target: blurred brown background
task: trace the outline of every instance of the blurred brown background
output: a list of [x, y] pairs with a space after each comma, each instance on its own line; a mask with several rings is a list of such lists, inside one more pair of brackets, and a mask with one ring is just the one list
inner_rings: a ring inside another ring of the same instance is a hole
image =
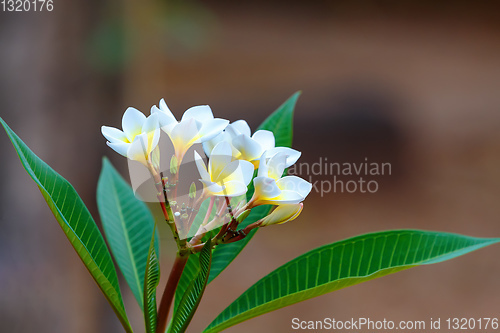
[[[360, 233], [391, 228], [421, 228], [484, 236], [500, 236], [500, 93], [500, 17], [496, 2], [452, 1], [338, 1], [254, 1], [250, 4], [225, 1], [136, 1], [56, 0], [51, 13], [0, 13], [0, 114], [36, 153], [74, 184], [96, 218], [95, 191], [103, 154], [126, 175], [126, 161], [106, 147], [100, 125], [119, 126], [124, 108], [134, 106], [145, 112], [163, 96], [177, 117], [191, 105], [209, 104], [217, 116], [233, 121], [245, 117], [253, 129], [294, 91], [303, 90], [296, 109], [294, 146], [303, 152], [302, 162], [316, 163], [321, 158], [334, 162], [378, 161], [392, 163], [392, 175], [378, 177], [379, 190], [376, 194], [347, 193], [311, 194], [298, 221], [261, 230], [242, 254], [208, 289], [188, 332], [200, 332], [218, 313], [261, 276], [307, 250]], [[6, 136], [0, 133], [0, 332], [121, 332], [120, 324], [60, 229], [38, 191], [23, 170]], [[320, 320], [326, 317], [341, 319], [368, 317], [374, 320], [424, 320], [452, 317], [496, 317], [500, 309], [498, 245], [442, 264], [417, 268], [307, 301], [251, 320], [227, 330], [231, 332], [291, 332], [291, 319]], [[125, 286], [123, 291], [131, 322], [138, 332], [143, 332], [141, 313]], [[164, 233], [162, 286], [172, 261], [168, 233]], [[314, 176], [313, 181], [329, 180], [331, 176]]]

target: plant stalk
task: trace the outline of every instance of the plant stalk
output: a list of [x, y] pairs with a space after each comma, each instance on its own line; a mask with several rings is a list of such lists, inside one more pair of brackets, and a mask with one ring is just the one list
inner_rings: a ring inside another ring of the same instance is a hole
[[188, 260], [189, 254], [182, 255], [177, 253], [176, 257], [165, 288], [161, 299], [159, 308], [158, 312], [156, 333], [164, 333], [166, 329], [168, 316], [172, 302], [174, 298], [177, 287], [183, 271]]

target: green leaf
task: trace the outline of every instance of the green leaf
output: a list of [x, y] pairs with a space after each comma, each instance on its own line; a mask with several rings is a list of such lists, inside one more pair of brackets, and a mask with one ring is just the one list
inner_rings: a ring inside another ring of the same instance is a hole
[[[296, 92], [265, 120], [258, 128], [258, 130], [268, 130], [273, 132], [275, 137], [275, 143], [277, 147], [291, 147], [293, 134], [293, 116], [294, 110], [297, 100], [301, 92]], [[213, 252], [213, 263], [209, 278], [209, 282], [213, 281], [239, 254], [259, 229], [254, 229], [242, 240], [234, 243], [218, 245]], [[240, 228], [242, 228], [266, 216], [270, 210], [269, 206], [255, 207]], [[253, 184], [252, 182], [247, 195], [247, 200], [249, 200], [253, 194]]]
[[120, 290], [116, 271], [110, 254], [102, 236], [90, 213], [72, 185], [32, 152], [28, 147], [11, 129], [0, 117], [1, 122], [11, 141], [26, 171], [38, 186], [48, 205], [65, 234], [110, 304], [127, 332], [132, 332], [124, 307]]
[[276, 110], [259, 126], [257, 130], [268, 130], [273, 132], [275, 137], [275, 147], [292, 147], [293, 129], [293, 115], [297, 100], [301, 93], [300, 91], [295, 93]]
[[[198, 273], [199, 269], [199, 253], [190, 255], [184, 269], [175, 292], [174, 305], [174, 312], [176, 311], [181, 300], [190, 284], [195, 278]], [[201, 205], [191, 227], [190, 234], [195, 234], [205, 217], [209, 204], [209, 200], [205, 200]]]
[[195, 254], [191, 254], [188, 259], [185, 266], [175, 292], [174, 305], [173, 311], [176, 312], [181, 300], [185, 294], [187, 289], [188, 289], [190, 284], [196, 277], [199, 271], [199, 253]]
[[[239, 254], [251, 239], [258, 229], [254, 229], [244, 238], [237, 242], [226, 244], [221, 244], [217, 246], [213, 252], [212, 265], [208, 281], [208, 283], [212, 282]], [[259, 206], [252, 209], [249, 216], [240, 225], [239, 229], [241, 229], [252, 223], [257, 221], [267, 215], [270, 210], [270, 206], [266, 205], [262, 206]]]
[[147, 256], [147, 263], [145, 268], [144, 285], [144, 297], [143, 302], [146, 306], [144, 308], [144, 316], [146, 329], [146, 333], [155, 333], [157, 326], [157, 310], [156, 291], [160, 278], [160, 269], [157, 255], [157, 251], [155, 241], [155, 232], [152, 231], [156, 229], [156, 223], [151, 232], [152, 235]]
[[181, 333], [185, 331], [191, 320], [200, 302], [207, 283], [208, 276], [210, 269], [212, 255], [211, 240], [208, 239], [199, 255], [199, 268], [196, 277], [189, 286], [183, 296], [174, 315], [168, 333]]
[[209, 333], [219, 332], [238, 323], [274, 310], [340, 289], [416, 266], [442, 262], [492, 244], [500, 242], [500, 238], [476, 238], [454, 234], [413, 230], [395, 230], [368, 234], [359, 236], [317, 248], [294, 259], [270, 273], [247, 290], [221, 313], [208, 327], [204, 332]]
[[[155, 225], [154, 219], [146, 204], [135, 197], [132, 189], [112, 165], [107, 158], [103, 158], [103, 165], [97, 188], [97, 202], [105, 234], [112, 252], [118, 265], [134, 295], [139, 305], [143, 310], [143, 294], [144, 280], [149, 244]], [[156, 237], [155, 249], [158, 254], [159, 241]]]

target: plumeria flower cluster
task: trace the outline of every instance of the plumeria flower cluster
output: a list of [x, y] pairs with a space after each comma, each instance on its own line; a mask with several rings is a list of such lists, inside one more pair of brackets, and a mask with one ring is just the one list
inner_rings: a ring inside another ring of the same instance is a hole
[[[303, 201], [310, 192], [312, 187], [310, 183], [297, 176], [284, 176], [285, 170], [297, 161], [302, 153], [287, 147], [276, 147], [274, 133], [264, 130], [258, 130], [252, 136], [250, 128], [245, 120], [238, 120], [230, 124], [227, 120], [215, 118], [209, 106], [197, 106], [187, 109], [178, 121], [162, 98], [158, 106], [152, 106], [149, 117], [134, 108], [128, 108], [122, 118], [122, 130], [112, 127], [102, 126], [102, 133], [108, 141], [107, 145], [120, 154], [145, 166], [152, 174], [165, 217], [180, 245], [193, 251], [197, 249], [209, 230], [221, 228], [213, 240], [213, 244], [232, 242], [244, 238], [251, 229], [276, 224], [286, 223], [296, 218], [302, 211]], [[177, 183], [186, 154], [193, 154], [198, 176], [200, 190], [196, 191], [196, 183], [191, 184], [189, 194], [189, 202], [181, 204], [177, 202]], [[170, 178], [164, 176], [159, 165], [159, 155], [165, 153], [160, 143], [160, 135], [167, 135], [175, 151], [170, 158]], [[239, 224], [248, 217], [251, 210], [259, 205], [272, 205], [271, 213], [259, 220], [238, 229]], [[199, 225], [193, 226], [196, 214], [205, 200], [209, 204], [203, 220]], [[195, 148], [189, 153], [191, 147], [196, 144], [201, 144], [208, 161]], [[253, 187], [253, 194], [250, 200], [245, 200], [248, 190]], [[181, 240], [188, 235], [192, 237], [189, 242]]]

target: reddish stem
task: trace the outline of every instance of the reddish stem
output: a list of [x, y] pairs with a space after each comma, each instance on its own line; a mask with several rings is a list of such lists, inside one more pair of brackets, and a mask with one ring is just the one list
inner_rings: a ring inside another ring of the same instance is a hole
[[188, 255], [181, 256], [178, 254], [175, 260], [166, 285], [160, 304], [158, 312], [157, 326], [156, 333], [164, 333], [166, 329], [168, 316], [172, 302], [174, 298], [177, 287], [188, 258]]

